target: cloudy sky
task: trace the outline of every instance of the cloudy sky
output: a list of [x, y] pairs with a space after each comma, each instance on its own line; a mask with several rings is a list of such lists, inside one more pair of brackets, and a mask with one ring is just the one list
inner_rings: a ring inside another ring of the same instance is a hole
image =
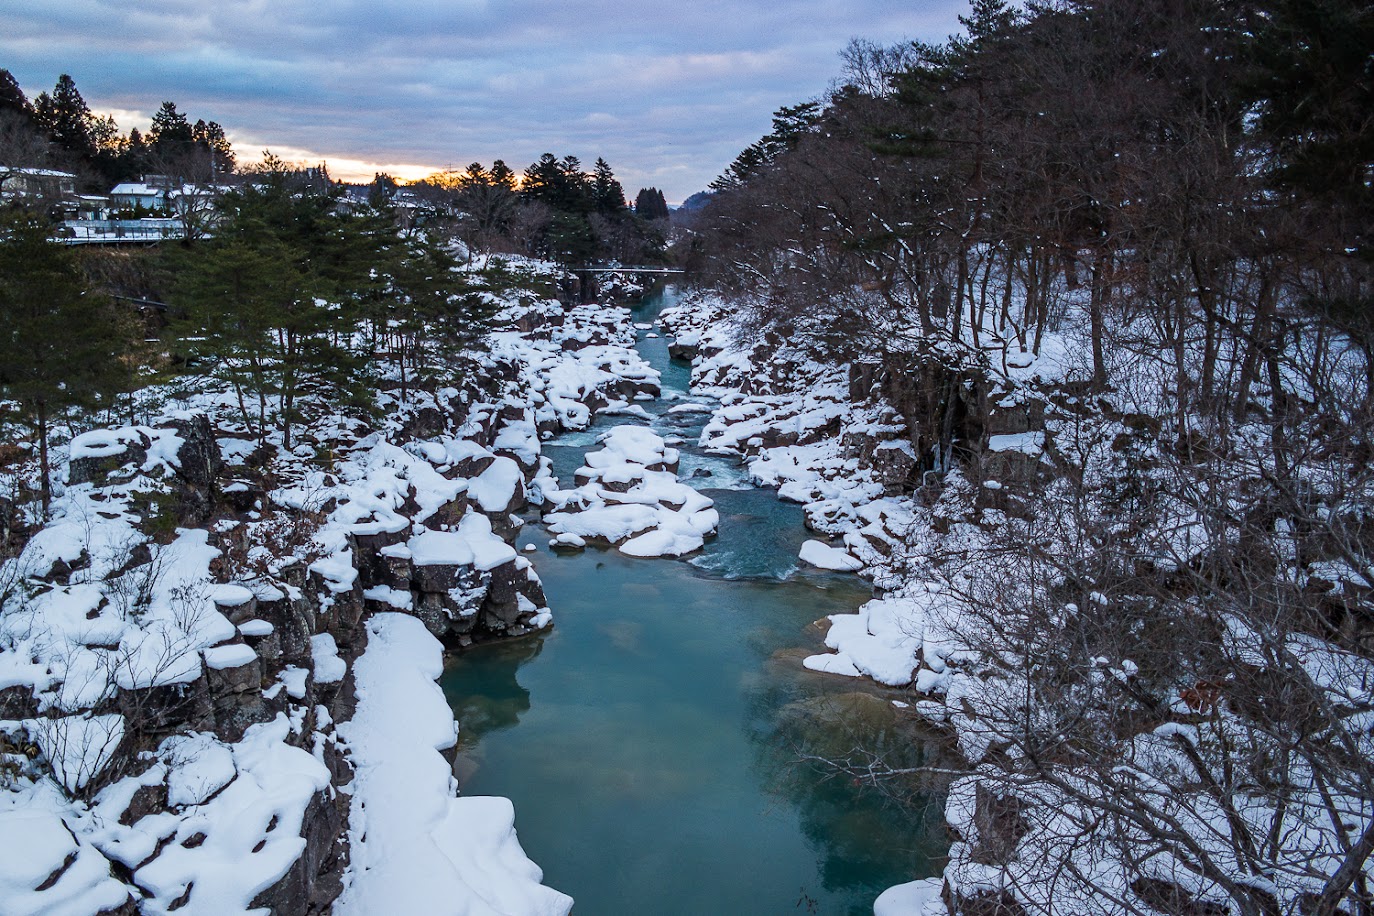
[[598, 155], [606, 157], [631, 195], [641, 186], [656, 185], [674, 202], [706, 186], [742, 148], [767, 131], [773, 109], [820, 95], [839, 71], [838, 52], [855, 36], [890, 45], [906, 38], [939, 39], [954, 31], [966, 0], [579, 0], [106, 0], [0, 0], [0, 68], [10, 69], [31, 98], [69, 72], [93, 110], [114, 113], [122, 129], [143, 128], [163, 100], [172, 100], [192, 118], [220, 121], [244, 159], [266, 148], [293, 160], [327, 161], [335, 177], [368, 179], [380, 169], [402, 178], [421, 177], [439, 168], [502, 158], [518, 172], [544, 152], [578, 155], [588, 166]]

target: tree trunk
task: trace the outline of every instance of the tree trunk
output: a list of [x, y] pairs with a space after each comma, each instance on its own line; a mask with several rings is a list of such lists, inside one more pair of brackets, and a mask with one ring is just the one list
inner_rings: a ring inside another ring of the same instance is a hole
[[1335, 916], [1337, 908], [1357, 878], [1362, 875], [1365, 863], [1374, 852], [1374, 819], [1370, 819], [1358, 841], [1348, 852], [1337, 871], [1326, 883], [1320, 895], [1311, 910], [1314, 916]]
[[1107, 280], [1105, 273], [1106, 254], [1099, 253], [1092, 267], [1089, 313], [1093, 370], [1093, 387], [1102, 388], [1106, 386], [1107, 378], [1103, 341], [1105, 326], [1104, 316]]
[[37, 403], [37, 416], [39, 439], [40, 476], [41, 484], [41, 504], [44, 517], [48, 516], [51, 500], [51, 477], [49, 465], [49, 434], [46, 399], [39, 399]]

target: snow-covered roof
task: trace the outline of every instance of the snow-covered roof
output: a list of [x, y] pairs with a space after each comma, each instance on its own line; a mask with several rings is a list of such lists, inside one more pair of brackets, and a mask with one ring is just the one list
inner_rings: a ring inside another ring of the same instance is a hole
[[110, 192], [111, 196], [157, 196], [167, 193], [164, 188], [142, 183], [121, 183], [113, 188]]
[[75, 178], [74, 173], [56, 170], [32, 168], [10, 168], [0, 165], [0, 173], [16, 174], [36, 177]]

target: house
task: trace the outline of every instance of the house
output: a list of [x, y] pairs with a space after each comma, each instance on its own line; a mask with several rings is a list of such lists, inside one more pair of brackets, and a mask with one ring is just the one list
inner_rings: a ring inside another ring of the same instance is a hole
[[101, 220], [106, 219], [111, 208], [111, 202], [109, 196], [95, 195], [76, 195], [77, 207], [77, 219], [86, 220]]
[[145, 210], [158, 210], [166, 207], [168, 192], [168, 183], [145, 180], [140, 182], [124, 183], [115, 186], [109, 193], [112, 209], [119, 210], [132, 210], [140, 207]]
[[75, 214], [77, 207], [75, 188], [76, 175], [68, 172], [34, 168], [13, 168], [0, 165], [0, 200], [9, 201], [20, 200], [41, 201], [57, 207], [64, 215]]
[[59, 198], [70, 197], [75, 194], [75, 175], [69, 172], [32, 168], [10, 168], [0, 165], [0, 195], [10, 198], [19, 197], [38, 197]]

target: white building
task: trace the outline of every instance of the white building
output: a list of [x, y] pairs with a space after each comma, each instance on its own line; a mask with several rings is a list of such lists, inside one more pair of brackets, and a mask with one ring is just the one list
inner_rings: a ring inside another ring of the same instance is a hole
[[133, 209], [141, 207], [147, 210], [156, 210], [165, 207], [167, 202], [168, 190], [165, 184], [145, 182], [122, 183], [114, 187], [109, 195], [113, 209]]

